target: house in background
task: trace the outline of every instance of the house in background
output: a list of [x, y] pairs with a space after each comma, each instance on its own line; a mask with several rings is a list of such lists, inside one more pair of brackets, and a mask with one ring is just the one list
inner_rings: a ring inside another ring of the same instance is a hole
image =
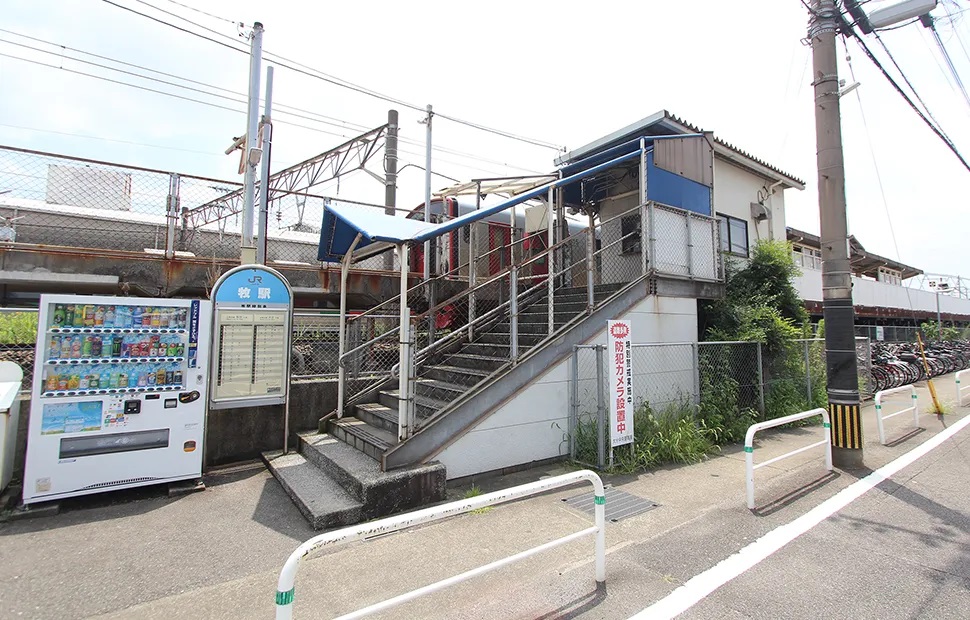
[[[931, 292], [912, 286], [912, 280], [923, 274], [923, 270], [867, 251], [855, 237], [850, 235], [849, 241], [857, 335], [871, 336], [875, 333], [874, 326], [915, 326], [927, 320], [936, 321], [938, 314], [943, 321], [964, 325], [970, 324], [970, 299], [959, 286], [950, 295]], [[795, 285], [813, 321], [822, 319], [822, 264], [820, 239], [817, 235], [787, 227], [787, 239], [792, 244], [793, 256], [802, 273], [795, 280]]]

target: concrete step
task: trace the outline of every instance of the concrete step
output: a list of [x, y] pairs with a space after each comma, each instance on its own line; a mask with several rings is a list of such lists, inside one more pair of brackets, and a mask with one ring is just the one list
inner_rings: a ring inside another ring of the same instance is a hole
[[462, 356], [465, 355], [475, 355], [487, 357], [495, 359], [503, 359], [507, 360], [509, 357], [509, 344], [492, 344], [477, 342], [473, 342], [464, 345], [456, 355]]
[[371, 426], [396, 434], [398, 431], [398, 412], [396, 406], [392, 408], [380, 403], [363, 403], [354, 406], [354, 417], [365, 422]]
[[381, 471], [379, 463], [358, 450], [328, 434], [309, 432], [299, 434], [301, 454], [363, 504], [364, 519], [371, 519], [414, 508], [445, 499], [446, 472], [443, 464], [435, 463], [413, 466], [388, 472]]
[[354, 498], [336, 481], [328, 477], [322, 470], [299, 453], [284, 454], [280, 451], [263, 453], [262, 457], [268, 468], [315, 530], [326, 529], [360, 523], [365, 517], [363, 503]]
[[398, 442], [396, 434], [370, 425], [354, 417], [344, 417], [330, 420], [328, 429], [332, 435], [359, 450], [379, 462], [383, 453]]
[[[538, 335], [544, 337], [548, 330], [547, 323], [537, 322], [533, 322], [525, 323], [520, 321], [518, 327], [520, 337], [524, 335]], [[493, 334], [509, 334], [511, 327], [510, 323], [507, 318], [504, 322], [496, 324], [484, 333]]]
[[440, 363], [445, 365], [458, 366], [464, 368], [468, 368], [484, 370], [491, 372], [497, 370], [508, 363], [507, 357], [498, 358], [481, 355], [476, 355], [465, 353], [457, 353], [444, 358]]
[[[488, 344], [501, 344], [507, 346], [510, 342], [510, 334], [507, 332], [501, 332], [497, 331], [482, 334], [476, 337], [476, 342]], [[519, 345], [533, 346], [545, 338], [545, 333], [523, 333], [521, 330], [518, 335], [518, 339]]]
[[468, 390], [467, 386], [456, 384], [435, 379], [425, 378], [420, 378], [415, 382], [417, 395], [422, 396], [449, 403], [464, 395]]
[[465, 368], [457, 366], [442, 364], [443, 365], [426, 366], [423, 370], [423, 375], [429, 378], [469, 387], [473, 386], [491, 374], [488, 370], [473, 368]]
[[[420, 419], [425, 419], [435, 414], [450, 403], [448, 402], [419, 394], [414, 395], [416, 417]], [[399, 392], [396, 388], [395, 390], [380, 391], [381, 402], [398, 402]]]

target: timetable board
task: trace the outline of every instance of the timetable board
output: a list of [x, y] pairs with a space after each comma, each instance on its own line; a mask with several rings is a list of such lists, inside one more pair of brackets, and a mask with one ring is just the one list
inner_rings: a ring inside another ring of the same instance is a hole
[[213, 299], [215, 303], [213, 332], [212, 379], [210, 393], [210, 408], [224, 408], [285, 403], [289, 385], [292, 295], [288, 285], [281, 275], [271, 269], [257, 265], [245, 265], [229, 271], [222, 277], [213, 290]]

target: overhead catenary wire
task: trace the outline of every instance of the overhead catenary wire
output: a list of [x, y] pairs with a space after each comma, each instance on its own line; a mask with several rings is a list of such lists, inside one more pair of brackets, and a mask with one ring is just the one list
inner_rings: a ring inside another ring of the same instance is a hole
[[956, 69], [933, 21], [931, 19], [928, 23], [940, 51], [959, 90], [968, 106], [970, 108], [970, 97]]
[[[424, 107], [396, 98], [331, 75], [264, 49], [264, 56], [268, 61], [270, 56], [276, 57], [275, 63], [279, 66], [332, 84], [350, 90], [420, 112], [425, 111]], [[435, 115], [455, 123], [532, 145], [557, 151], [565, 151], [565, 147], [498, 129], [449, 115], [436, 112]], [[243, 54], [249, 54], [248, 50], [223, 42], [117, 3], [112, 0], [101, 0], [108, 4], [183, 32], [203, 39]], [[196, 27], [221, 36], [231, 38], [174, 13], [167, 11], [142, 0], [134, 0], [138, 3], [191, 24]]]

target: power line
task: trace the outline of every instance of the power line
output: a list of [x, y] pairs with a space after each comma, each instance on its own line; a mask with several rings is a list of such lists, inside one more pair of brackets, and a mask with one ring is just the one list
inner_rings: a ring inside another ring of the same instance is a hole
[[162, 149], [218, 157], [224, 159], [224, 153], [219, 153], [195, 150], [176, 147], [157, 145], [125, 140], [108, 138], [68, 132], [16, 125], [4, 123], [0, 123], [0, 127], [5, 127], [13, 129], [53, 134], [72, 137], [118, 143], [150, 148]]
[[[183, 81], [245, 98], [246, 94], [199, 81], [120, 60], [0, 28], [0, 32], [4, 32], [52, 46], [130, 67]], [[132, 72], [78, 58], [63, 55], [59, 53], [0, 38], [2, 42], [81, 63], [86, 64], [178, 88], [245, 105], [245, 100], [231, 97]], [[357, 131], [367, 131], [365, 126], [281, 103], [277, 103], [273, 105], [279, 113], [340, 128], [348, 128]], [[433, 150], [504, 167], [515, 170], [529, 170], [523, 167], [481, 157], [442, 146], [436, 146]], [[422, 147], [423, 143], [401, 137], [400, 141]], [[325, 132], [338, 137], [347, 138], [351, 137], [344, 134]], [[487, 169], [465, 166], [470, 169], [484, 171]], [[287, 121], [279, 121], [285, 125]], [[295, 110], [306, 114], [290, 111]]]
[[209, 17], [218, 20], [230, 23], [230, 24], [237, 25], [241, 24], [241, 22], [237, 22], [229, 19], [212, 14], [191, 6], [182, 3], [175, 0], [166, 0], [169, 2], [178, 6]]
[[[275, 63], [282, 67], [329, 83], [347, 89], [421, 112], [425, 111], [424, 107], [410, 103], [336, 77], [283, 56], [264, 50], [265, 57], [272, 56], [276, 58]], [[435, 113], [435, 115], [447, 120], [479, 130], [537, 146], [558, 151], [565, 151], [562, 146], [508, 132], [441, 113]], [[194, 36], [204, 39], [240, 53], [248, 54], [248, 51], [176, 25], [109, 0], [101, 0], [111, 5]], [[197, 27], [220, 36], [231, 38], [179, 15], [160, 8], [141, 0], [135, 0], [141, 4], [184, 21]]]
[[903, 79], [923, 108], [927, 115], [939, 127], [939, 123], [933, 115], [906, 75], [893, 56], [886, 45], [882, 40], [878, 33], [874, 33], [877, 40]]
[[[896, 257], [901, 263], [901, 256], [889, 208], [885, 190], [872, 141], [871, 134], [869, 130], [864, 107], [862, 103], [860, 89], [856, 89], [855, 92], [861, 115], [864, 129], [882, 201], [890, 234], [895, 250]], [[857, 82], [851, 60], [845, 40], [843, 39], [843, 44], [846, 54], [846, 58], [850, 73], [853, 83]], [[910, 309], [913, 314], [914, 324], [916, 323], [915, 311], [909, 291], [907, 286], [906, 294]]]
[[[63, 67], [0, 52], [1, 56], [49, 68], [56, 69], [83, 76], [162, 95], [218, 109], [245, 114], [245, 110], [238, 109], [180, 95], [127, 82]], [[300, 128], [315, 132], [342, 138], [348, 138], [348, 136], [301, 124], [277, 119], [277, 123]]]
[[929, 20], [929, 26], [938, 45], [940, 51], [966, 103], [970, 108], [970, 97], [952, 61], [948, 52], [945, 47], [937, 29], [932, 20]]
[[947, 146], [956, 156], [965, 167], [970, 171], [970, 165], [947, 135], [931, 121], [927, 117], [904, 91], [873, 54], [864, 41], [861, 36], [857, 34], [853, 28], [848, 27], [844, 30], [856, 39], [857, 42], [869, 58], [882, 73], [890, 83], [924, 122]]

